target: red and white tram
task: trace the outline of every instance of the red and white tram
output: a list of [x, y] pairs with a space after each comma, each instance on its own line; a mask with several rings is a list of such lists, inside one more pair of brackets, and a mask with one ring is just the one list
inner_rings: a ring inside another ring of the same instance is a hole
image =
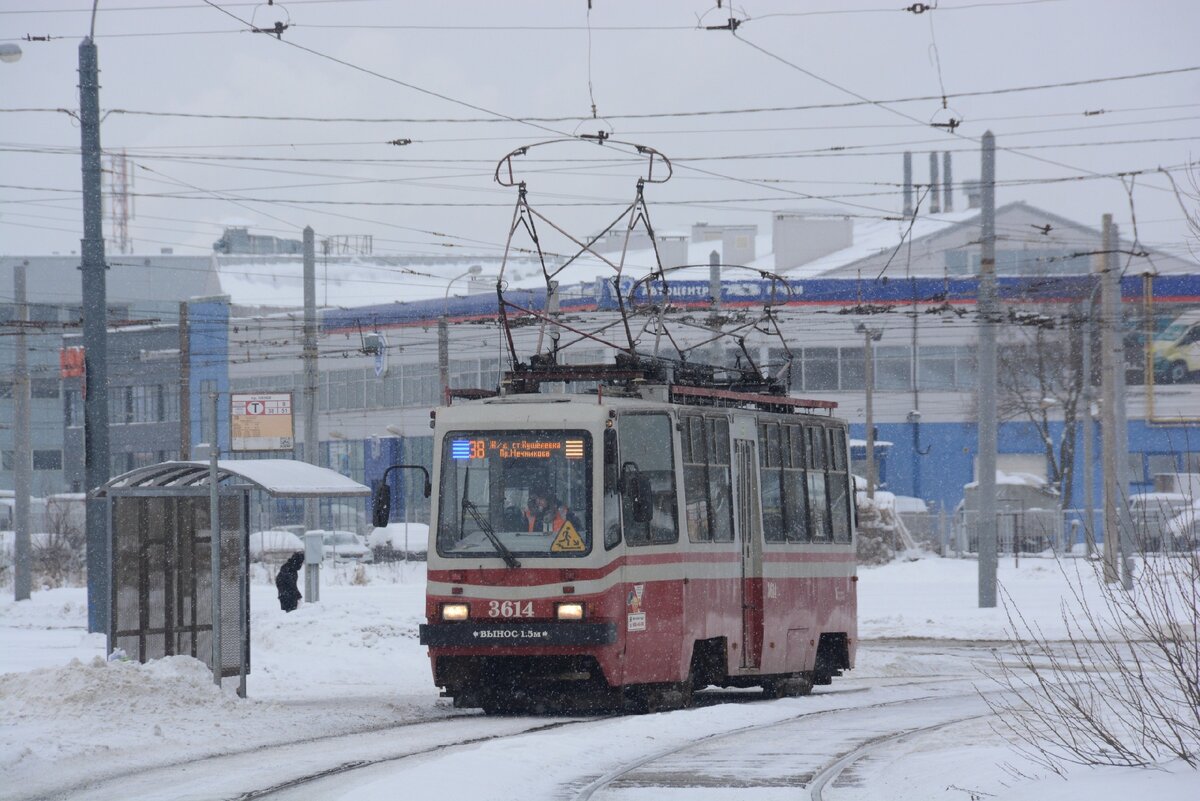
[[564, 700], [647, 709], [688, 705], [694, 688], [759, 686], [772, 695], [801, 695], [853, 667], [856, 643], [856, 590], [853, 499], [845, 422], [831, 416], [833, 403], [635, 380], [588, 395], [510, 394], [458, 403], [436, 410], [431, 539], [428, 552], [427, 624], [420, 626], [420, 641], [429, 647], [435, 683], [459, 706], [500, 713]]

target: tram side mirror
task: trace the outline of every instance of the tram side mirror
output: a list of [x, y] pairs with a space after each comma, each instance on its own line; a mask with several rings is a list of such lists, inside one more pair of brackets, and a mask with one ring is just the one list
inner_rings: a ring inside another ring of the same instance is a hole
[[619, 489], [619, 469], [617, 449], [617, 435], [614, 429], [605, 429], [603, 439], [604, 478], [605, 493], [616, 493]]
[[386, 482], [380, 482], [376, 488], [372, 500], [372, 524], [378, 528], [385, 527], [390, 523], [391, 500], [391, 488]]
[[623, 483], [624, 493], [629, 502], [634, 522], [645, 523], [650, 522], [653, 516], [653, 492], [649, 478], [640, 474], [635, 463], [629, 462], [623, 466]]

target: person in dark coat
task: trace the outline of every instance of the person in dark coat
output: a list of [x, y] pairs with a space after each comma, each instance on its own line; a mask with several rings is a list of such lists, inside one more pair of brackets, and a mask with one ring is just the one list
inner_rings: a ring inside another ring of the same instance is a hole
[[302, 595], [298, 588], [298, 573], [304, 562], [304, 555], [303, 551], [296, 551], [281, 567], [275, 579], [281, 609], [286, 612], [294, 611], [297, 607]]

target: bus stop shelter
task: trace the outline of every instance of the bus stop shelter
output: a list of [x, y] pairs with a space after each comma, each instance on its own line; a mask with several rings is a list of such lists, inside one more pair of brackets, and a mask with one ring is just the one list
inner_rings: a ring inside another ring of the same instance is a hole
[[[211, 463], [206, 461], [173, 461], [142, 467], [115, 477], [93, 494], [107, 500], [108, 540], [110, 560], [108, 653], [120, 652], [140, 662], [172, 655], [187, 655], [202, 660], [213, 670], [214, 678], [241, 676], [240, 692], [244, 694], [244, 679], [250, 668], [248, 559], [250, 494], [257, 489], [274, 498], [362, 497], [371, 494], [368, 488], [332, 470], [291, 459], [264, 459], [260, 460], [220, 460], [216, 463], [218, 524], [216, 570], [213, 549]], [[214, 568], [218, 574], [214, 596]]]

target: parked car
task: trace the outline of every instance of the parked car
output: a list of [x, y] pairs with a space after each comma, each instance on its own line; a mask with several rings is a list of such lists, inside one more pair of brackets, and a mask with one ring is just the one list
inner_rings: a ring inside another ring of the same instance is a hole
[[1190, 502], [1187, 496], [1179, 493], [1151, 492], [1132, 494], [1129, 500], [1129, 509], [1136, 538], [1136, 546], [1139, 550], [1147, 552], [1158, 552], [1164, 545], [1171, 547], [1170, 537], [1164, 538], [1166, 525], [1188, 507]]
[[283, 562], [295, 552], [304, 550], [303, 542], [297, 534], [284, 530], [266, 530], [253, 532], [249, 536], [249, 553], [251, 561]]
[[1195, 550], [1200, 542], [1200, 502], [1184, 510], [1165, 525], [1163, 530], [1164, 536], [1172, 549], [1181, 551]]
[[321, 530], [323, 544], [324, 556], [325, 560], [369, 562], [373, 560], [372, 551], [357, 534], [349, 530]]
[[428, 524], [396, 522], [385, 527], [375, 528], [368, 537], [367, 544], [372, 548], [376, 562], [397, 561], [425, 561], [429, 530]]

